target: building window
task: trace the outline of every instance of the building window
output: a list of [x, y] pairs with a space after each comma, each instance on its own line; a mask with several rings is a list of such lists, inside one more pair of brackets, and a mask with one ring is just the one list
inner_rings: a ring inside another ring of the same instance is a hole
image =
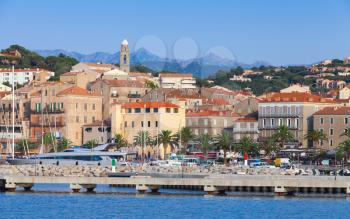
[[87, 108], [87, 103], [84, 103], [84, 109], [86, 112]]
[[150, 113], [150, 108], [146, 108], [145, 111], [146, 113]]
[[141, 108], [135, 108], [134, 111], [136, 113], [141, 113]]
[[131, 124], [132, 128], [136, 127], [135, 126], [135, 122], [133, 120]]
[[87, 123], [87, 116], [84, 116], [84, 123]]
[[141, 121], [141, 127], [144, 127], [144, 123], [145, 122]]
[[178, 108], [174, 108], [173, 112], [174, 110], [174, 113], [178, 113]]
[[132, 113], [132, 109], [130, 108], [128, 108], [127, 111], [128, 113]]
[[274, 119], [271, 119], [271, 125], [272, 127], [276, 124], [274, 124]]
[[291, 127], [291, 119], [289, 118], [288, 117], [287, 122], [288, 127]]
[[95, 108], [95, 104], [92, 105], [92, 110], [93, 110], [97, 109]]
[[158, 127], [158, 121], [155, 121], [155, 127]]
[[280, 119], [278, 119], [278, 126], [282, 126], [283, 125], [283, 121], [280, 117]]
[[148, 127], [151, 127], [151, 121], [148, 121]]
[[319, 131], [323, 133], [324, 131], [324, 129], [319, 129]]
[[329, 143], [330, 146], [333, 146], [333, 140], [331, 139]]
[[324, 122], [324, 120], [321, 116], [320, 120], [320, 124], [323, 124]]
[[127, 121], [124, 122], [124, 126], [126, 129], [127, 125]]
[[76, 122], [79, 122], [79, 116], [76, 116]]
[[78, 103], [76, 103], [76, 109], [78, 109]]
[[299, 119], [298, 117], [295, 121], [296, 125], [296, 128], [300, 127], [299, 126]]
[[329, 131], [330, 135], [332, 135], [334, 134], [334, 130], [332, 129], [330, 129], [330, 133]]
[[93, 115], [92, 120], [92, 122], [95, 122], [95, 117]]
[[154, 113], [158, 113], [158, 108], [154, 108], [153, 111]]
[[85, 127], [85, 132], [91, 133], [92, 132], [92, 128], [90, 127], [86, 128]]
[[344, 118], [344, 123], [347, 124], [348, 124], [348, 118]]
[[266, 125], [266, 119], [263, 119], [263, 123], [262, 126], [263, 124], [263, 129]]
[[208, 124], [208, 119], [204, 119], [204, 125], [207, 126]]
[[170, 113], [171, 111], [171, 109], [170, 108], [166, 108], [166, 113]]
[[330, 124], [333, 124], [334, 120], [333, 116], [331, 119], [330, 117]]

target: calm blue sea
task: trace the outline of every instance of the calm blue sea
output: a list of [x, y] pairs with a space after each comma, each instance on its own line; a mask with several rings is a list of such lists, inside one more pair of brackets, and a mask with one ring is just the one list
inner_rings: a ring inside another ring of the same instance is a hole
[[196, 192], [186, 191], [187, 194], [181, 195], [177, 191], [171, 190], [163, 190], [161, 194], [157, 195], [141, 195], [135, 194], [133, 188], [115, 188], [106, 186], [98, 187], [96, 194], [89, 194], [83, 193], [75, 194], [69, 193], [68, 185], [41, 185], [33, 188], [36, 192], [27, 192], [21, 191], [14, 193], [0, 193], [0, 218], [105, 218], [199, 218], [284, 218], [350, 218], [350, 199], [342, 198], [292, 198], [260, 197], [237, 197], [233, 196], [217, 197], [206, 197], [200, 192]]

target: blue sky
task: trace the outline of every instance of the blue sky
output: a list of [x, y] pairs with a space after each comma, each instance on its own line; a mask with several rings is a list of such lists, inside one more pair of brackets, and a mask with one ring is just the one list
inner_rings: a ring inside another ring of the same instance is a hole
[[19, 44], [31, 49], [62, 49], [84, 53], [90, 53], [99, 51], [112, 52], [119, 50], [119, 43], [127, 37], [132, 50], [136, 48], [145, 47], [158, 55], [179, 58], [193, 58], [214, 51], [227, 57], [234, 58], [241, 62], [250, 63], [260, 59], [277, 65], [311, 63], [327, 58], [342, 58], [350, 55], [350, 1], [344, 0], [302, 0], [284, 1], [266, 0], [216, 1], [175, 0], [171, 1], [151, 0], [127, 0], [123, 1], [111, 0], [61, 0], [57, 1], [37, 0], [0, 0], [0, 48], [5, 48], [11, 44]]

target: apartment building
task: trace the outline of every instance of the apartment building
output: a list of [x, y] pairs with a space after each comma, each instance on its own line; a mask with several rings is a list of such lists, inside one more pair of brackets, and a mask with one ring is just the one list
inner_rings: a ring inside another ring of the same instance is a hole
[[251, 138], [254, 142], [257, 142], [259, 137], [258, 123], [258, 119], [253, 117], [245, 117], [241, 118], [238, 118], [238, 119], [234, 121], [232, 132], [233, 134], [233, 138], [235, 142], [240, 142], [241, 139], [245, 137]]
[[326, 150], [330, 150], [335, 148], [339, 146], [339, 144], [347, 139], [347, 137], [342, 135], [346, 130], [346, 129], [350, 127], [350, 107], [327, 107], [320, 110], [313, 114], [313, 126], [314, 130], [319, 130], [325, 133], [328, 139], [321, 142], [313, 142], [313, 147], [321, 148]]
[[89, 141], [95, 141], [96, 144], [104, 144], [112, 137], [114, 137], [111, 134], [111, 127], [109, 123], [103, 122], [99, 120], [98, 121], [96, 120], [97, 121], [87, 124], [83, 125], [83, 144], [85, 144]]
[[13, 74], [12, 69], [6, 69], [2, 68], [4, 69], [0, 69], [0, 84], [2, 84], [6, 82], [12, 85], [13, 81], [15, 81], [15, 83], [21, 84], [25, 84], [29, 83], [34, 80], [35, 76], [41, 74], [42, 72], [46, 72], [50, 77], [53, 76], [54, 76], [54, 72], [51, 72], [47, 70], [38, 68], [32, 69], [14, 69], [14, 73]]
[[39, 140], [41, 137], [41, 133], [48, 133], [46, 132], [54, 133], [56, 138], [64, 137], [72, 141], [76, 145], [80, 145], [83, 143], [82, 132], [82, 127], [86, 124], [94, 122], [98, 120], [102, 120], [102, 95], [96, 92], [92, 92], [82, 88], [63, 83], [59, 83], [52, 86], [46, 86], [44, 87], [31, 97], [31, 113], [30, 118], [31, 136]]
[[237, 114], [230, 110], [223, 111], [203, 110], [196, 111], [192, 110], [188, 110], [186, 113], [186, 127], [189, 127], [195, 135], [210, 134], [208, 135], [215, 136], [221, 133], [222, 130], [229, 127], [232, 127], [234, 121], [239, 117]]
[[111, 79], [113, 80], [101, 79], [103, 80], [98, 80], [92, 83], [91, 90], [95, 92], [102, 93], [103, 97], [103, 119], [109, 121], [111, 120], [111, 116], [110, 107], [112, 103], [118, 103], [122, 104], [125, 103], [141, 101], [141, 99], [150, 89], [145, 86], [142, 82], [133, 80], [117, 80]]
[[[185, 110], [184, 108], [169, 102], [130, 102], [132, 103], [120, 104], [113, 104], [112, 113], [111, 134], [121, 134], [125, 137], [129, 144], [133, 142], [134, 138], [138, 133], [140, 131], [147, 131], [152, 137], [156, 136], [163, 130], [168, 130], [175, 134], [185, 126]], [[168, 154], [172, 151], [164, 151], [164, 148], [160, 147], [162, 157], [164, 157], [164, 154]]]
[[179, 89], [190, 88], [196, 88], [196, 80], [191, 73], [161, 73], [159, 74], [159, 78], [160, 86], [163, 88], [175, 88]]
[[264, 139], [272, 136], [278, 128], [279, 126], [283, 125], [287, 126], [294, 136], [297, 141], [292, 144], [296, 145], [300, 145], [303, 147], [307, 147], [307, 142], [304, 138], [308, 131], [313, 129], [312, 115], [325, 107], [340, 105], [342, 104], [332, 99], [329, 99], [307, 93], [294, 92], [296, 93], [275, 93], [268, 96], [259, 102], [258, 119], [258, 124], [260, 132], [260, 137]]

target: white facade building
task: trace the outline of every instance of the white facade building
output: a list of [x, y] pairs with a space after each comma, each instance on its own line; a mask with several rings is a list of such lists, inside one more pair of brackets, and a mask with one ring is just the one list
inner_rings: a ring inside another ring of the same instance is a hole
[[178, 89], [189, 88], [196, 88], [196, 79], [194, 78], [193, 77], [191, 73], [186, 74], [178, 73], [160, 73], [159, 78], [160, 86], [163, 88], [174, 88]]
[[12, 69], [0, 69], [0, 83], [2, 84], [6, 82], [12, 85], [13, 81], [18, 84], [24, 84], [29, 83], [34, 80], [35, 75], [45, 72], [49, 73], [49, 75], [54, 76], [54, 72], [51, 72], [47, 70], [38, 68], [34, 69], [28, 69], [30, 68], [26, 69], [15, 69], [13, 75]]

